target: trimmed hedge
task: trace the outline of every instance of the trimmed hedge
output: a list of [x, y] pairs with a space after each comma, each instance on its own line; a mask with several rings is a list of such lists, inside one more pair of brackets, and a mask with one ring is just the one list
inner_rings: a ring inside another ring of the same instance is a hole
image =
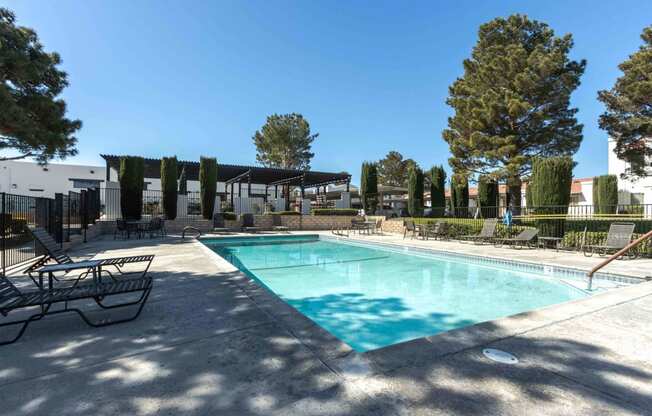
[[358, 216], [358, 209], [340, 208], [317, 208], [312, 210], [311, 214], [315, 216]]
[[296, 211], [280, 211], [278, 212], [273, 212], [269, 214], [274, 215], [293, 216], [297, 216], [301, 215], [301, 213]]
[[222, 215], [225, 221], [226, 220], [237, 220], [237, 216], [235, 213], [231, 212], [223, 212]]

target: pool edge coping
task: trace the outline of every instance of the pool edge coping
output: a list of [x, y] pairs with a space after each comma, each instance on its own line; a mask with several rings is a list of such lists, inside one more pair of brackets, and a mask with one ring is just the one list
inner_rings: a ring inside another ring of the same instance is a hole
[[[641, 279], [639, 283], [613, 289], [584, 298], [569, 301], [517, 314], [395, 344], [366, 352], [358, 352], [288, 304], [268, 289], [241, 271], [200, 241], [200, 238], [193, 241], [221, 271], [229, 273], [228, 279], [237, 284], [256, 306], [269, 316], [319, 358], [330, 369], [344, 376], [351, 376], [351, 368], [355, 367], [354, 376], [366, 376], [378, 373], [383, 373], [413, 364], [420, 359], [439, 359], [452, 354], [486, 345], [565, 321], [577, 318], [652, 295], [652, 282]], [[360, 366], [367, 368], [358, 375]], [[379, 244], [373, 241], [366, 244]], [[452, 254], [467, 254], [450, 252]]]

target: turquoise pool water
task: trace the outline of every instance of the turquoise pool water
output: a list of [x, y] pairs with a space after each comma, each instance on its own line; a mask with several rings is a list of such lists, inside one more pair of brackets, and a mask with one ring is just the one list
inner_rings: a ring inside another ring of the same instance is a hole
[[506, 265], [479, 264], [452, 256], [412, 254], [376, 246], [364, 246], [309, 237], [263, 237], [202, 240], [206, 245], [305, 315], [359, 352], [366, 351], [401, 342], [570, 300], [588, 296], [585, 292], [539, 272], [518, 270]]

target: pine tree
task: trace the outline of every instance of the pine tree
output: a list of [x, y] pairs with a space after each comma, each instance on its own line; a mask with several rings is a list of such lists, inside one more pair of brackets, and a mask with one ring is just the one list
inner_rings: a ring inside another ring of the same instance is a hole
[[442, 217], [445, 211], [446, 201], [445, 193], [446, 173], [444, 169], [441, 165], [432, 167], [429, 174], [430, 178], [430, 188], [432, 216], [437, 217]]
[[452, 156], [448, 161], [455, 171], [473, 174], [490, 174], [496, 178], [506, 178], [513, 206], [520, 206], [520, 178], [530, 172], [533, 156], [572, 155], [579, 147], [582, 137], [582, 125], [574, 118], [578, 110], [570, 107], [570, 95], [579, 85], [586, 63], [569, 60], [568, 56], [573, 44], [571, 34], [558, 38], [547, 24], [532, 20], [523, 15], [512, 15], [506, 19], [498, 18], [480, 26], [478, 40], [469, 59], [464, 61], [464, 74], [451, 85], [447, 102], [455, 111], [442, 135], [449, 145]]
[[609, 136], [615, 140], [616, 144], [614, 151], [619, 158], [628, 162], [629, 165], [622, 177], [641, 177], [646, 176], [650, 173], [645, 159], [652, 157], [652, 26], [645, 28], [641, 36], [644, 43], [636, 53], [630, 55], [629, 59], [620, 64], [619, 68], [623, 73], [611, 90], [598, 92], [598, 99], [605, 104], [607, 111], [600, 116], [599, 123], [601, 128], [608, 132]]
[[377, 175], [377, 168], [375, 163], [369, 162], [363, 162], [361, 170], [361, 176], [360, 197], [363, 208], [367, 214], [374, 214], [376, 210], [378, 201], [378, 195], [377, 184], [378, 180]]
[[264, 126], [254, 134], [253, 139], [257, 151], [256, 158], [263, 166], [290, 169], [309, 170], [311, 158], [315, 155], [311, 151], [312, 143], [320, 134], [311, 134], [309, 122], [300, 114], [292, 113], [282, 115], [274, 114], [268, 117]]
[[215, 158], [200, 157], [199, 173], [200, 191], [200, 200], [202, 216], [206, 219], [212, 219], [215, 206], [215, 202], [217, 182], [217, 162]]
[[404, 159], [402, 154], [396, 151], [391, 151], [382, 159], [377, 162], [378, 176], [378, 182], [384, 185], [402, 187], [407, 186], [408, 174], [410, 167], [418, 166], [413, 159]]
[[415, 217], [419, 217], [423, 216], [424, 186], [424, 175], [422, 170], [417, 167], [410, 167], [408, 175], [408, 211], [410, 216]]
[[163, 212], [165, 213], [166, 219], [173, 220], [177, 217], [177, 174], [178, 176], [177, 160], [176, 156], [174, 157], [164, 157], [161, 161], [160, 170]]

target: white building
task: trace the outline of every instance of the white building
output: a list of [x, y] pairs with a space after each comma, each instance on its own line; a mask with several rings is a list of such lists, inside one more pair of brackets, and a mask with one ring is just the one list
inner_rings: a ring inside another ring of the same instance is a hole
[[106, 168], [99, 166], [78, 165], [55, 163], [50, 163], [46, 165], [40, 165], [34, 162], [24, 161], [0, 161], [0, 192], [22, 195], [53, 198], [56, 193], [67, 193], [71, 191], [78, 192], [85, 189], [104, 186], [103, 184], [106, 178]]
[[619, 204], [652, 204], [652, 175], [634, 180], [621, 178], [621, 174], [625, 172], [628, 167], [628, 163], [618, 158], [614, 152], [615, 144], [615, 140], [609, 139], [608, 144], [608, 173], [613, 174], [618, 176]]

